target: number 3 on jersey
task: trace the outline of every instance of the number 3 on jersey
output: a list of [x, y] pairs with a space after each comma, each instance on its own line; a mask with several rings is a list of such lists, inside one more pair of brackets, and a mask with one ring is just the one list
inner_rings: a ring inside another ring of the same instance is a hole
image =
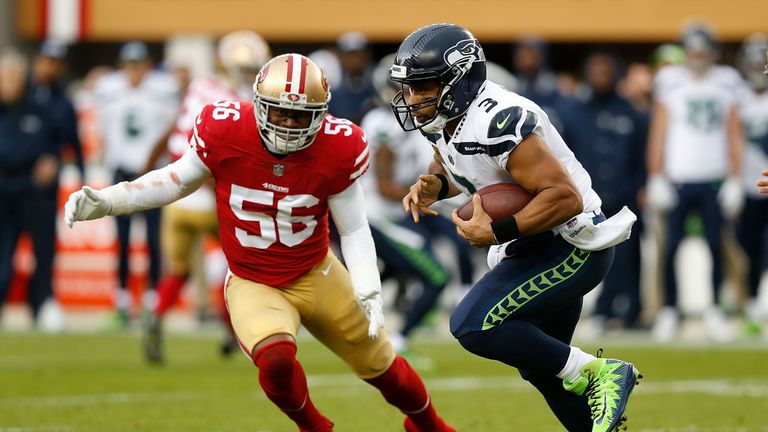
[[[270, 206], [274, 205], [274, 193], [270, 191], [251, 189], [232, 184], [230, 198], [230, 206], [236, 217], [240, 220], [258, 222], [261, 235], [252, 234], [241, 228], [235, 228], [235, 234], [241, 245], [252, 248], [265, 249], [278, 241], [285, 246], [292, 247], [301, 243], [310, 237], [316, 227], [317, 222], [312, 215], [304, 216], [291, 216], [292, 209], [313, 207], [319, 203], [319, 198], [307, 194], [295, 195], [288, 195], [277, 201], [277, 214], [275, 218], [263, 213], [246, 210], [242, 207], [244, 202], [248, 202]], [[293, 224], [305, 224], [304, 228], [296, 232], [293, 231]]]

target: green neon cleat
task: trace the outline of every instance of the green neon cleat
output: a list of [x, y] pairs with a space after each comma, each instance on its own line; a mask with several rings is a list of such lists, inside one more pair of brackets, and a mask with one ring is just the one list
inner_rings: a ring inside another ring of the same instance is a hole
[[579, 395], [586, 395], [591, 411], [593, 422], [592, 432], [608, 432], [620, 430], [626, 421], [624, 414], [629, 397], [634, 387], [642, 376], [632, 364], [621, 360], [597, 358], [581, 368], [581, 377], [574, 382], [564, 381], [563, 385], [565, 389]]

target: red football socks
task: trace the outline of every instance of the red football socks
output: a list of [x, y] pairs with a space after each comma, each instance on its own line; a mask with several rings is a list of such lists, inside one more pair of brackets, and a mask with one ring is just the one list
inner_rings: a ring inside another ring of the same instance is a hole
[[155, 313], [158, 317], [162, 317], [176, 302], [187, 278], [187, 275], [170, 275], [163, 278], [159, 283], [157, 287], [158, 299], [157, 305], [155, 309]]
[[391, 366], [380, 376], [365, 381], [379, 389], [386, 401], [399, 409], [406, 415], [405, 427], [407, 432], [455, 432], [453, 428], [447, 425], [436, 413], [422, 380], [416, 372], [403, 357], [397, 356]]
[[302, 432], [332, 432], [332, 422], [320, 414], [313, 404], [309, 396], [305, 374], [302, 367], [295, 358], [297, 348], [293, 341], [278, 341], [260, 348], [253, 356], [253, 361], [259, 369], [259, 382], [267, 397], [292, 420], [297, 424]]

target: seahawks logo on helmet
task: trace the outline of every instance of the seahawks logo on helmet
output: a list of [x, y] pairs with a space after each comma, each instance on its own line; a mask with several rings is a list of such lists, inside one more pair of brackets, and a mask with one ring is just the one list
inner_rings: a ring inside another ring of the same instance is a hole
[[468, 63], [470, 64], [479, 61], [484, 61], [485, 59], [483, 51], [474, 39], [467, 39], [460, 41], [444, 52], [444, 60], [446, 64], [452, 67], [455, 66], [462, 66]]

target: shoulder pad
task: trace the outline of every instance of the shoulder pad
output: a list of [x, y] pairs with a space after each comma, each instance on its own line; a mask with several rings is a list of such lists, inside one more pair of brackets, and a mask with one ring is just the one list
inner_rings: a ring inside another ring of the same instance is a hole
[[534, 130], [539, 120], [536, 113], [519, 106], [511, 106], [500, 110], [495, 113], [491, 119], [487, 131], [487, 137], [490, 139], [505, 136], [513, 136], [521, 140], [531, 134]]

